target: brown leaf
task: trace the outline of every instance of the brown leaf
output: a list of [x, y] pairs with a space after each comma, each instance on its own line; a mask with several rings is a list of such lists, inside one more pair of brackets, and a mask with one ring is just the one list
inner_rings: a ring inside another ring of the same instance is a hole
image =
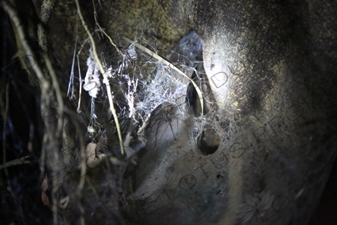
[[48, 194], [47, 196], [46, 192], [48, 189], [48, 179], [47, 174], [46, 174], [41, 184], [41, 191], [42, 189], [41, 195], [41, 199], [43, 204], [49, 207], [50, 206], [49, 201]]
[[50, 206], [49, 203], [49, 199], [46, 193], [44, 192], [41, 193], [41, 198], [42, 202], [44, 205], [49, 207]]
[[41, 186], [41, 190], [44, 192], [46, 192], [48, 188], [48, 178], [46, 173], [45, 176], [42, 182]]

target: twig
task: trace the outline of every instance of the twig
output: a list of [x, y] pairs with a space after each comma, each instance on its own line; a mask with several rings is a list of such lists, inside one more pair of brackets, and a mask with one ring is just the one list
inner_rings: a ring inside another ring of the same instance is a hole
[[47, 54], [45, 56], [45, 62], [49, 73], [51, 78], [52, 78], [52, 85], [54, 89], [56, 96], [58, 104], [57, 110], [58, 112], [58, 117], [57, 128], [54, 139], [58, 140], [61, 133], [62, 128], [63, 124], [63, 119], [64, 105], [62, 96], [59, 84], [57, 78], [57, 77], [53, 68], [50, 60]]
[[[135, 42], [135, 46], [138, 48], [148, 54], [152, 57], [163, 63], [170, 68], [171, 68], [177, 72], [181, 75], [187, 78], [192, 84], [197, 92], [198, 96], [200, 100], [201, 108], [201, 115], [203, 115], [204, 110], [202, 93], [200, 89], [192, 79], [184, 73], [178, 68], [171, 63], [167, 61], [167, 60], [155, 53], [149, 49]], [[132, 44], [134, 42], [129, 39], [125, 37], [123, 37], [125, 40]]]
[[30, 162], [30, 160], [27, 160], [31, 157], [29, 156], [24, 156], [24, 157], [17, 159], [7, 162], [3, 163], [5, 164], [0, 165], [0, 170], [6, 168], [13, 166], [27, 164], [31, 163]]
[[97, 20], [97, 14], [96, 7], [94, 1], [95, 0], [92, 0], [94, 11], [94, 17], [95, 23], [99, 30], [100, 31], [108, 38], [112, 46], [113, 45], [115, 47], [116, 51], [122, 55], [123, 55], [122, 53], [116, 45], [108, 34], [102, 29]]
[[81, 113], [81, 109], [80, 108], [81, 103], [82, 87], [82, 78], [81, 74], [80, 65], [79, 55], [77, 55], [77, 64], [78, 68], [79, 80], [79, 96], [77, 109], [77, 113]]
[[[47, 25], [50, 17], [53, 6], [54, 6], [55, 0], [43, 0], [41, 7], [40, 17], [41, 23], [38, 24], [37, 31], [37, 36], [38, 42], [41, 52], [41, 54], [44, 59], [45, 66], [44, 71], [46, 74], [45, 78], [49, 75], [51, 78], [53, 90], [56, 97], [57, 103], [57, 112], [58, 114], [56, 130], [52, 135], [50, 128], [49, 131], [49, 141], [54, 142], [51, 146], [56, 147], [54, 141], [55, 139], [57, 144], [61, 134], [63, 123], [63, 116], [64, 106], [61, 91], [57, 77], [50, 60], [48, 54], [48, 50], [46, 30], [45, 30], [43, 25]], [[52, 207], [53, 215], [53, 222], [55, 225], [58, 224], [58, 210], [57, 201], [53, 201]], [[53, 157], [52, 165], [59, 161], [59, 154], [58, 149], [53, 149]], [[51, 194], [52, 194], [52, 198], [56, 200], [56, 191], [54, 188]], [[45, 92], [47, 93], [50, 91], [48, 90]], [[52, 166], [53, 170], [55, 168]]]
[[9, 16], [19, 37], [21, 41], [22, 47], [26, 55], [31, 57], [27, 57], [31, 65], [35, 65], [32, 67], [37, 76], [39, 80], [42, 91], [47, 90], [48, 90], [49, 86], [48, 82], [44, 76], [41, 69], [36, 63], [38, 62], [34, 53], [27, 42], [27, 40], [23, 30], [23, 26], [19, 20], [17, 13], [8, 3], [7, 1], [1, 1], [1, 6], [6, 12]]
[[[38, 66], [38, 61], [34, 53], [28, 43], [23, 28], [16, 11], [12, 8], [7, 1], [1, 1], [0, 4], [1, 6], [8, 15], [13, 25], [13, 29], [16, 34], [16, 36], [20, 41], [20, 46], [25, 55], [29, 56], [28, 59], [30, 64], [38, 79], [40, 88], [41, 90], [41, 96], [47, 96], [47, 95], [50, 85], [48, 81], [44, 75], [39, 65]], [[44, 170], [45, 160], [46, 155], [44, 150], [41, 153], [41, 161], [40, 168], [42, 174]], [[44, 135], [43, 139], [43, 143], [44, 143], [48, 140], [47, 136], [49, 132]], [[41, 112], [43, 109], [43, 105], [41, 105]], [[45, 120], [45, 124], [47, 124]]]
[[[9, 101], [9, 83], [7, 83], [5, 89], [5, 101], [4, 106], [1, 107], [3, 110], [2, 114], [3, 118], [3, 147], [3, 165], [0, 165], [0, 170], [4, 168], [6, 176], [9, 177], [8, 167], [16, 165], [23, 164], [25, 163], [23, 163], [28, 156], [8, 162], [6, 162], [6, 126], [8, 117]], [[12, 188], [11, 182], [7, 182], [7, 186], [6, 189], [10, 194], [15, 204], [17, 204], [19, 217], [24, 218], [22, 210], [15, 194]], [[0, 104], [4, 103], [1, 100]]]
[[[51, 12], [52, 9], [55, 3], [55, 0], [43, 0], [41, 7], [40, 19], [43, 24], [47, 24], [49, 20]], [[47, 43], [46, 32], [41, 23], [38, 24], [37, 33], [39, 46], [42, 50], [43, 52], [47, 52]]]
[[63, 123], [63, 114], [64, 108], [63, 101], [59, 84], [58, 80], [48, 55], [47, 38], [46, 32], [43, 26], [41, 25], [43, 24], [45, 25], [48, 23], [50, 16], [51, 11], [55, 3], [55, 0], [45, 0], [42, 2], [41, 9], [40, 18], [42, 23], [38, 24], [37, 34], [39, 46], [42, 51], [42, 56], [43, 56], [46, 67], [52, 80], [52, 85], [55, 92], [56, 97], [58, 104], [58, 105], [57, 109], [59, 118], [58, 116], [56, 135], [55, 139], [58, 140], [60, 134], [62, 129]]
[[75, 0], [79, 16], [83, 26], [85, 29], [89, 37], [91, 43], [94, 56], [96, 62], [103, 77], [103, 82], [106, 86], [107, 92], [110, 108], [110, 110], [113, 116], [117, 131], [121, 150], [121, 152], [124, 156], [124, 149], [123, 145], [122, 136], [117, 114], [114, 107], [112, 98], [111, 89], [109, 82], [107, 73], [105, 73], [103, 66], [97, 54], [97, 52], [95, 42], [90, 32], [89, 31], [87, 26], [82, 15], [78, 0]]

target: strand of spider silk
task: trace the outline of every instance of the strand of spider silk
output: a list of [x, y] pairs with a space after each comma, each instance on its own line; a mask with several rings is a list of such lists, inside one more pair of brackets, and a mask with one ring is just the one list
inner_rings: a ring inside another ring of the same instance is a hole
[[67, 96], [68, 97], [71, 99], [73, 99], [75, 97], [74, 94], [74, 75], [76, 54], [77, 44], [77, 36], [76, 34], [76, 39], [74, 49], [72, 63], [70, 75], [69, 81], [68, 85]]
[[75, 63], [76, 57], [77, 46], [78, 40], [78, 23], [76, 23], [75, 28], [75, 40], [73, 56], [71, 69], [69, 82], [68, 85], [67, 98], [68, 96], [71, 100], [75, 97], [74, 90], [74, 73], [75, 67], [76, 61]]
[[77, 113], [81, 113], [81, 108], [80, 110], [81, 104], [82, 89], [83, 81], [81, 73], [80, 62], [80, 57], [79, 57], [83, 48], [86, 43], [87, 43], [88, 39], [87, 39], [82, 43], [81, 47], [78, 52], [76, 56], [77, 60], [77, 64], [79, 80], [79, 95], [77, 109]]
[[109, 83], [108, 76], [105, 72], [103, 68], [102, 64], [98, 57], [94, 40], [90, 32], [89, 31], [87, 26], [83, 18], [79, 4], [78, 0], [75, 0], [79, 17], [82, 22], [82, 24], [88, 35], [90, 40], [95, 60], [103, 77], [103, 82], [106, 86], [108, 97], [110, 108], [111, 113], [113, 114], [114, 120], [117, 130], [119, 141], [120, 146], [121, 150], [121, 154], [124, 155], [125, 153], [122, 138], [120, 126], [117, 114], [115, 109], [113, 103], [111, 92], [111, 88]]
[[[201, 109], [201, 115], [203, 115], [204, 110], [202, 93], [200, 89], [192, 79], [184, 73], [178, 68], [168, 61], [162, 57], [155, 53], [149, 49], [137, 43], [135, 43], [135, 45], [136, 47], [150, 55], [150, 56], [155, 58], [159, 61], [163, 62], [163, 63], [171, 68], [177, 72], [181, 75], [186, 77], [192, 84], [197, 92], [200, 101]], [[124, 39], [130, 43], [134, 43], [129, 39], [125, 37], [123, 37]]]

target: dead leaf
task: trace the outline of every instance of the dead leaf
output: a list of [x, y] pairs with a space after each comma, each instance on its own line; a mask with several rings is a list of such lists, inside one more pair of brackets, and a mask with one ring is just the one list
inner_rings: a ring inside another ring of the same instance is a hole
[[41, 199], [43, 204], [49, 207], [50, 206], [49, 201], [48, 194], [47, 196], [46, 192], [48, 189], [48, 179], [47, 174], [46, 174], [41, 184], [41, 191], [42, 189], [41, 195]]

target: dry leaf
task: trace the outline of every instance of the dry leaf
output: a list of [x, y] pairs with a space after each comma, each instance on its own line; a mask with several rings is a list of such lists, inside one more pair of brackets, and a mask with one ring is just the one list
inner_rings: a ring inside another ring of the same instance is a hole
[[49, 199], [47, 194], [46, 193], [47, 189], [48, 191], [48, 178], [46, 174], [45, 177], [42, 182], [41, 187], [42, 192], [41, 193], [41, 199], [44, 205], [49, 206], [47, 207], [51, 206], [49, 204]]

